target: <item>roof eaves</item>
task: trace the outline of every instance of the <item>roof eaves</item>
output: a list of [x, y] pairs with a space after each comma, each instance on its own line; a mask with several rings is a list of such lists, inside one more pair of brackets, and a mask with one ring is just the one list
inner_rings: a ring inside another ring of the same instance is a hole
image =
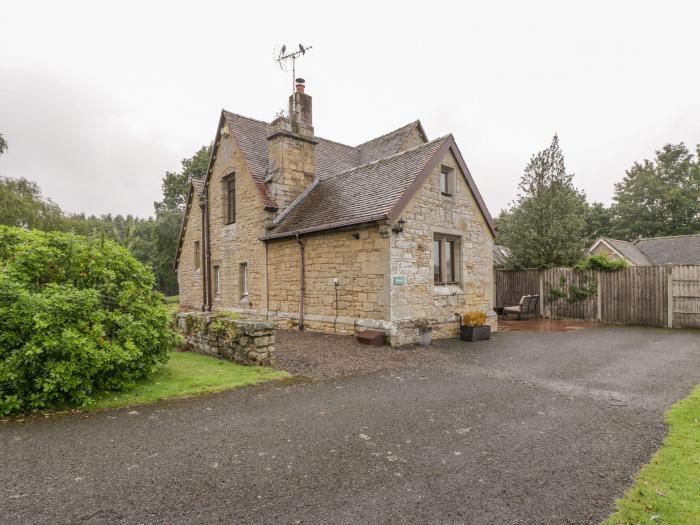
[[274, 232], [260, 237], [261, 240], [270, 240], [317, 232], [330, 230], [352, 226], [358, 226], [364, 224], [368, 224], [387, 219], [387, 214], [378, 214], [360, 218], [315, 225], [310, 227], [291, 230], [275, 233]]
[[173, 270], [177, 272], [179, 264], [179, 259], [182, 251], [182, 247], [184, 240], [185, 227], [191, 206], [192, 197], [193, 193], [194, 185], [192, 181], [190, 181], [190, 185], [188, 189], [185, 208], [182, 218], [180, 227], [180, 231], [178, 241], [178, 245]]

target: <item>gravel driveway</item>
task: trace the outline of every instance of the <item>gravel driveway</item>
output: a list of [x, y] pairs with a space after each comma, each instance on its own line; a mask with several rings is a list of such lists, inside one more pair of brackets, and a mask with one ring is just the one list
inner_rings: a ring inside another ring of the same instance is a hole
[[[664, 434], [663, 414], [674, 401], [685, 396], [700, 379], [700, 332], [637, 328], [599, 328], [570, 333], [503, 333], [484, 343], [441, 342], [430, 349], [435, 355], [403, 350], [404, 365], [392, 363], [369, 372], [328, 379], [252, 387], [203, 398], [93, 414], [0, 424], [0, 521], [6, 523], [329, 523], [387, 522], [548, 523], [597, 523], [611, 511], [614, 500], [630, 485], [632, 476], [657, 448]], [[341, 340], [335, 345], [339, 352], [351, 343]]]

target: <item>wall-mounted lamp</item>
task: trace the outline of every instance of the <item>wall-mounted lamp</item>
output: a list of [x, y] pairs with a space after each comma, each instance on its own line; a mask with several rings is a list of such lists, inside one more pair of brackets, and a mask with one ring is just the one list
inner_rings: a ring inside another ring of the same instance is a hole
[[404, 227], [406, 223], [406, 222], [403, 218], [399, 218], [399, 219], [392, 228], [392, 230], [396, 235], [400, 234], [404, 231]]

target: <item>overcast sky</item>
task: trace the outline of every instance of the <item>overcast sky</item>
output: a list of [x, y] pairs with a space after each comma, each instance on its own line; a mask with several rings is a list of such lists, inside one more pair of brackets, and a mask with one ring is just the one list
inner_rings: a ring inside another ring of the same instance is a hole
[[649, 158], [666, 142], [700, 143], [700, 2], [593, 2], [395, 2], [173, 2], [70, 2], [0, 1], [0, 131], [9, 143], [9, 152], [0, 157], [0, 175], [35, 179], [47, 195], [68, 211], [150, 215], [165, 171], [179, 169], [179, 161], [213, 139], [221, 107], [268, 122], [284, 106], [291, 87], [291, 76], [280, 71], [272, 59], [274, 44], [314, 46], [298, 64], [297, 74], [307, 79], [307, 93], [314, 97], [314, 128], [319, 136], [354, 145], [419, 118], [430, 139], [452, 132], [493, 215], [514, 199], [522, 170], [533, 153], [547, 146], [554, 132], [559, 133], [568, 168], [590, 199], [610, 203], [614, 185], [635, 160]]

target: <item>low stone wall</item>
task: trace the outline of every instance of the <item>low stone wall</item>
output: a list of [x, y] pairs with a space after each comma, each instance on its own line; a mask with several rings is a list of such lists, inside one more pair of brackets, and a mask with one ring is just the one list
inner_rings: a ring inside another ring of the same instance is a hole
[[276, 323], [234, 319], [215, 314], [191, 313], [181, 313], [176, 314], [176, 325], [180, 333], [184, 336], [186, 348], [199, 353], [220, 357], [249, 365], [271, 366], [275, 363], [274, 351]]

